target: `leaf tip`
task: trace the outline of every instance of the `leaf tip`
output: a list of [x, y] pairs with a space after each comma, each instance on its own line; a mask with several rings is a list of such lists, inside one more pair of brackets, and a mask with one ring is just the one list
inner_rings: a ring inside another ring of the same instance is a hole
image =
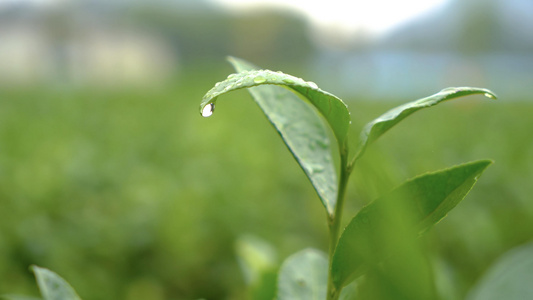
[[476, 163], [480, 165], [480, 166], [483, 170], [486, 169], [486, 168], [494, 163], [494, 161], [490, 159], [482, 159], [484, 160], [479, 160], [473, 163]]
[[490, 90], [486, 90], [486, 93], [485, 91], [484, 96], [488, 98], [493, 100], [497, 100], [498, 98], [498, 96], [491, 91]]
[[43, 268], [40, 267], [36, 265], [33, 264], [29, 266], [29, 270], [33, 272], [34, 273], [35, 273], [43, 269]]
[[233, 63], [237, 61], [237, 58], [233, 56], [228, 55], [227, 57], [226, 55], [226, 60], [231, 63], [233, 64]]

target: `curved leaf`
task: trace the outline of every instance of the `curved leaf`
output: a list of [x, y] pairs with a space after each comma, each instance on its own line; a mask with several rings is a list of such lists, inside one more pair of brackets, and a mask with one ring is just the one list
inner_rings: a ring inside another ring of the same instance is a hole
[[482, 160], [464, 164], [432, 173], [428, 173], [414, 178], [406, 182], [388, 194], [372, 202], [362, 209], [349, 223], [342, 234], [335, 250], [332, 263], [333, 281], [336, 287], [342, 287], [351, 279], [361, 275], [365, 267], [371, 266], [394, 254], [395, 246], [406, 232], [406, 226], [411, 227], [412, 231], [422, 233], [438, 222], [466, 196], [477, 180], [479, 176], [492, 162], [488, 160]]
[[480, 88], [466, 87], [457, 87], [455, 88], [446, 88], [435, 94], [425, 98], [410, 102], [392, 109], [388, 111], [379, 117], [365, 125], [361, 133], [358, 155], [362, 154], [368, 145], [369, 145], [391, 128], [405, 118], [418, 110], [436, 105], [442, 102], [464, 96], [476, 94], [482, 94], [491, 99], [495, 99], [497, 98], [495, 94], [489, 90]]
[[277, 300], [310, 299], [326, 299], [327, 287], [327, 280], [328, 264], [327, 255], [319, 250], [311, 249], [306, 249], [292, 255], [285, 260], [280, 269], [278, 280]]
[[335, 208], [337, 193], [337, 185], [336, 172], [333, 162], [330, 142], [327, 130], [318, 114], [310, 105], [288, 90], [275, 86], [271, 84], [281, 85], [301, 93], [324, 114], [323, 109], [327, 115], [326, 119], [333, 128], [339, 142], [344, 143], [349, 122], [349, 115], [346, 107], [342, 101], [334, 96], [320, 90], [312, 83], [306, 82], [299, 78], [277, 72], [265, 70], [255, 70], [257, 67], [243, 60], [235, 58], [229, 60], [240, 74], [231, 74], [226, 81], [219, 83], [205, 95], [201, 105], [201, 111], [208, 115], [218, 96], [236, 89], [254, 87], [248, 90], [277, 131], [311, 182], [328, 213], [333, 214]]
[[511, 250], [507, 253], [494, 264], [481, 279], [467, 297], [468, 300], [487, 300], [506, 299], [510, 300], [533, 299], [533, 287], [531, 283], [533, 276], [533, 242]]
[[44, 300], [82, 300], [77, 294], [74, 289], [70, 286], [68, 282], [55, 273], [47, 269], [36, 266], [31, 266], [32, 269], [36, 277], [39, 288], [42, 296]]
[[[346, 105], [342, 100], [331, 94], [320, 89], [315, 83], [293, 76], [280, 72], [276, 72], [269, 70], [244, 70], [239, 73], [229, 75], [227, 79], [216, 84], [214, 88], [207, 92], [202, 101], [200, 108], [200, 113], [204, 112], [205, 107], [209, 105], [214, 104], [218, 96], [239, 89], [271, 84], [283, 86], [300, 94], [308, 100], [324, 117], [331, 127], [340, 146], [343, 147], [347, 137], [348, 128], [350, 123], [350, 115]], [[232, 63], [240, 64], [245, 61], [232, 58]]]

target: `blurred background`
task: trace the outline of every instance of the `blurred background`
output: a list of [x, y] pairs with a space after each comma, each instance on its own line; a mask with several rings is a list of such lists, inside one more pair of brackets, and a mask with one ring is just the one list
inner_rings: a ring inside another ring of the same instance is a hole
[[288, 255], [309, 246], [327, 251], [327, 231], [323, 207], [293, 158], [246, 92], [235, 92], [217, 106], [217, 113], [209, 119], [201, 118], [197, 109], [204, 93], [234, 70], [224, 60], [229, 55], [241, 57], [265, 68], [282, 71], [312, 81], [346, 101], [352, 114], [354, 142], [362, 125], [400, 103], [424, 97], [450, 86], [477, 86], [492, 89], [501, 99], [496, 102], [477, 97], [451, 102], [410, 117], [374, 145], [352, 175], [345, 216], [346, 223], [364, 204], [417, 174], [476, 159], [489, 158], [495, 160], [465, 201], [423, 239], [432, 262], [443, 299], [461, 299], [498, 257], [514, 247], [533, 240], [533, 173], [533, 103], [529, 90], [533, 80], [533, 4], [530, 0], [477, 0], [393, 1], [297, 1], [177, 0], [134, 1], [0, 0], [0, 294], [39, 294], [28, 266], [35, 264], [52, 269], [67, 279], [84, 299], [249, 299], [246, 283], [251, 280], [243, 268], [242, 252], [251, 244], [268, 249], [268, 264], [273, 268]]

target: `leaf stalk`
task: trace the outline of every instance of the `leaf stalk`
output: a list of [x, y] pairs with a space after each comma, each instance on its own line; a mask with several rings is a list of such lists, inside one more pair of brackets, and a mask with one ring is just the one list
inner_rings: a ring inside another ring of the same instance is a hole
[[340, 233], [340, 228], [342, 217], [346, 189], [348, 181], [353, 165], [348, 163], [348, 154], [347, 147], [345, 146], [341, 148], [340, 155], [340, 173], [338, 185], [338, 191], [336, 204], [334, 214], [329, 216], [329, 220], [328, 221], [330, 237], [329, 246], [329, 262], [328, 275], [327, 298], [329, 300], [336, 300], [339, 298], [341, 289], [337, 289], [333, 283], [332, 268], [333, 257]]

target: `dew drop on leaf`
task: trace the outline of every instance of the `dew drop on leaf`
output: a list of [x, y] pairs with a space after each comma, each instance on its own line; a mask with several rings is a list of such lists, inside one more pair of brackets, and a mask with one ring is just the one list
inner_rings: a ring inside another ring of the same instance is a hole
[[308, 80], [307, 85], [313, 89], [318, 89], [318, 88], [317, 84], [311, 81], [309, 81]]
[[293, 80], [288, 78], [284, 78], [282, 81], [288, 84], [294, 84], [294, 81]]
[[496, 97], [489, 93], [485, 93], [484, 96], [491, 99], [496, 99]]
[[252, 80], [256, 83], [262, 83], [266, 81], [266, 78], [262, 76], [258, 75], [260, 76], [257, 76]]
[[205, 105], [202, 110], [201, 115], [204, 117], [208, 117], [212, 115], [214, 111], [215, 106], [214, 103], [210, 103], [206, 105]]

